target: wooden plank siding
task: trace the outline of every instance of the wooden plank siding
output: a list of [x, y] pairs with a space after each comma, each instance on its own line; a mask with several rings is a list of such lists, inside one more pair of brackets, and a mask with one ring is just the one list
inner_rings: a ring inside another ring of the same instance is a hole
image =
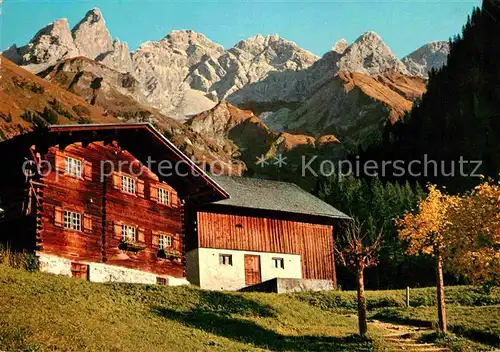
[[210, 248], [291, 254], [300, 254], [302, 263], [302, 274], [304, 279], [320, 279], [331, 280], [336, 284], [336, 277], [334, 259], [334, 249], [333, 226], [265, 217], [234, 214], [226, 214], [203, 211], [198, 211], [198, 240], [200, 248]]
[[[92, 179], [79, 179], [54, 170], [44, 178], [43, 209], [41, 216], [43, 227], [41, 234], [41, 251], [77, 261], [101, 262], [149, 272], [161, 275], [170, 275], [176, 277], [184, 277], [184, 266], [182, 262], [157, 257], [158, 249], [157, 244], [153, 244], [153, 231], [171, 235], [173, 240], [172, 249], [180, 252], [183, 258], [182, 212], [180, 203], [170, 206], [159, 204], [151, 199], [150, 186], [158, 184], [158, 177], [146, 168], [138, 179], [144, 182], [144, 195], [127, 194], [113, 186], [113, 176], [101, 180], [101, 161], [108, 160], [118, 171], [118, 163], [122, 163], [124, 171], [129, 169], [130, 163], [135, 163], [135, 172], [139, 164], [131, 154], [114, 146], [104, 145], [101, 141], [84, 146], [80, 143], [68, 145], [62, 152], [58, 147], [51, 147], [44, 158], [54, 167], [56, 160], [56, 153], [63, 153], [68, 156], [82, 159], [92, 164]], [[69, 230], [55, 224], [55, 207], [90, 215], [93, 227], [88, 231], [77, 231]], [[137, 252], [120, 250], [121, 234], [116, 232], [114, 226], [118, 222], [144, 229], [144, 249]], [[177, 198], [176, 191], [166, 184], [160, 186], [170, 190], [173, 200]]]

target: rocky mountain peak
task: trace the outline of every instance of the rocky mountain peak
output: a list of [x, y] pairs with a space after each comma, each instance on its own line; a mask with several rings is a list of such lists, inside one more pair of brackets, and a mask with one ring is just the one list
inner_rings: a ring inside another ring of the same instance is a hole
[[346, 49], [347, 49], [348, 45], [347, 41], [345, 39], [341, 39], [335, 43], [332, 48], [332, 52], [333, 51], [339, 54], [343, 54]]
[[98, 8], [94, 8], [90, 10], [89, 10], [84, 17], [80, 23], [86, 22], [91, 23], [97, 23], [101, 21], [105, 22], [103, 17], [102, 14]]
[[13, 47], [4, 53], [6, 57], [11, 59], [15, 62], [26, 67], [29, 71], [36, 71], [47, 66], [55, 63], [60, 60], [78, 55], [78, 51], [73, 42], [73, 40], [67, 19], [59, 19], [49, 24], [38, 32], [26, 46], [19, 48]]
[[406, 67], [393, 53], [376, 32], [368, 31], [362, 35], [352, 44], [345, 49], [344, 54], [337, 64], [340, 71], [353, 72], [357, 72], [373, 76], [388, 71], [396, 71], [404, 74], [408, 74]]
[[106, 26], [106, 23], [99, 9], [95, 8], [87, 12], [87, 13], [84, 17], [72, 30], [72, 34], [75, 44], [81, 55], [85, 56], [91, 59], [95, 59], [99, 56], [113, 50], [113, 40]]
[[417, 76], [426, 77], [429, 71], [434, 68], [439, 68], [445, 64], [450, 50], [449, 42], [445, 41], [436, 41], [424, 45], [404, 58], [403, 62], [406, 66], [410, 74]]

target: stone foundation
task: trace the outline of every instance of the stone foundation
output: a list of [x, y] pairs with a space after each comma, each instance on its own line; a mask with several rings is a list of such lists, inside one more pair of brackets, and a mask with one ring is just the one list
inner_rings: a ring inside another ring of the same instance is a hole
[[304, 279], [284, 278], [276, 278], [274, 279], [268, 280], [261, 283], [243, 288], [239, 291], [252, 292], [260, 292], [277, 293], [304, 292], [331, 291], [335, 289], [333, 281], [329, 280]]
[[94, 282], [121, 282], [128, 283], [153, 284], [157, 284], [157, 278], [161, 278], [165, 279], [168, 286], [174, 286], [187, 285], [190, 283], [184, 278], [177, 278], [166, 275], [159, 275], [147, 272], [107, 264], [90, 262], [72, 261], [68, 259], [42, 253], [38, 252], [37, 254], [39, 265], [39, 271], [72, 277], [71, 263], [76, 262], [80, 264], [84, 264], [88, 266], [88, 280]]

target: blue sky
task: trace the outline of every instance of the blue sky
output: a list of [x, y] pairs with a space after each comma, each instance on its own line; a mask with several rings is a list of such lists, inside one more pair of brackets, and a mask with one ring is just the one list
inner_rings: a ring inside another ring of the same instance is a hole
[[218, 1], [214, 0], [182, 1], [151, 0], [133, 1], [103, 0], [99, 1], [39, 0], [4, 0], [0, 19], [1, 25], [0, 50], [4, 49], [12, 44], [25, 45], [39, 29], [58, 18], [67, 17], [72, 27], [92, 8], [97, 6], [102, 12], [112, 36], [128, 42], [132, 50], [146, 40], [158, 40], [174, 29], [192, 29], [202, 33], [225, 47], [231, 47], [240, 40], [249, 38], [259, 33], [265, 34], [277, 33], [320, 56], [328, 51], [337, 40], [344, 38], [350, 43], [367, 30], [375, 30], [400, 58], [428, 42], [438, 40], [447, 40], [450, 36], [459, 33], [473, 7], [481, 4], [480, 0], [449, 1], [445, 0], [421, 0], [417, 1], [399, 0], [376, 1], [372, 0], [356, 1], [343, 0], [303, 1], [276, 1], [234, 0]]

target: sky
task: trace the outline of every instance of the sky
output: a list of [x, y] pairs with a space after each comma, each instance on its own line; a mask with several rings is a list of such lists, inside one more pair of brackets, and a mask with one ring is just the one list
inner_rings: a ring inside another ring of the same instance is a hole
[[210, 0], [185, 1], [149, 0], [98, 0], [4, 0], [0, 0], [1, 11], [0, 20], [0, 51], [13, 44], [24, 45], [45, 25], [59, 18], [67, 18], [72, 28], [90, 9], [96, 7], [101, 10], [111, 35], [127, 42], [132, 50], [145, 41], [162, 39], [170, 31], [176, 29], [191, 29], [204, 34], [211, 40], [228, 48], [240, 41], [254, 36], [259, 33], [265, 35], [275, 33], [320, 56], [329, 51], [336, 41], [343, 38], [351, 43], [367, 30], [375, 30], [398, 57], [403, 57], [428, 42], [448, 39], [459, 32], [474, 6], [480, 6], [481, 0], [376, 0], [351, 1], [347, 0], [297, 1], [228, 0], [224, 1]]

